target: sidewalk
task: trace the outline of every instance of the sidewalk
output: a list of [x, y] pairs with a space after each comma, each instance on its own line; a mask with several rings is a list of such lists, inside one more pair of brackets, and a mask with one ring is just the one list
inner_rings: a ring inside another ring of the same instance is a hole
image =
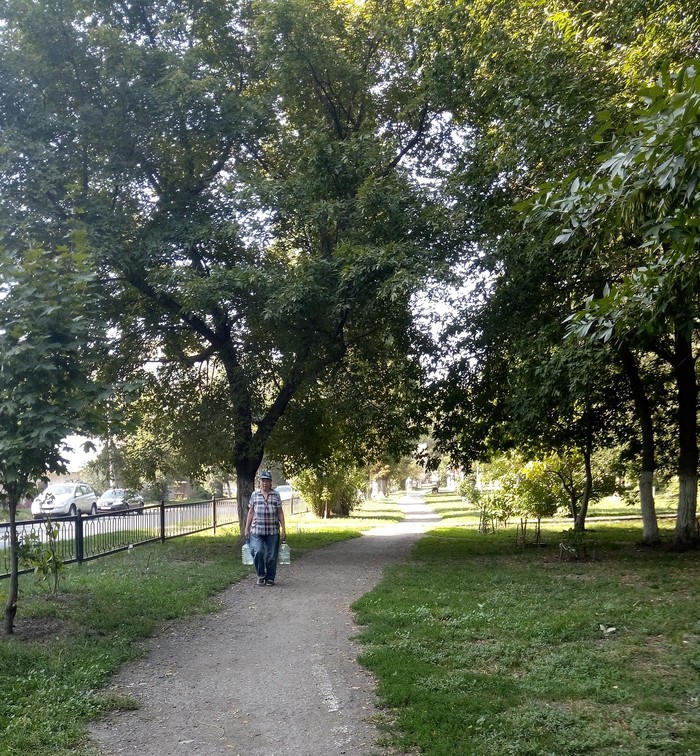
[[257, 587], [253, 576], [230, 587], [221, 595], [222, 611], [171, 625], [150, 642], [148, 656], [124, 668], [113, 681], [114, 691], [134, 695], [143, 705], [138, 711], [117, 713], [91, 727], [92, 740], [103, 756], [138, 753], [147, 756], [167, 756], [185, 754], [257, 756], [366, 756], [386, 753], [375, 745], [379, 733], [370, 720], [376, 716], [373, 681], [355, 660], [361, 649], [352, 639], [357, 631], [349, 606], [381, 580], [384, 568], [406, 558], [418, 537], [440, 520], [425, 504], [421, 492], [413, 492], [399, 503], [406, 517], [402, 522], [371, 530], [360, 537], [309, 553], [278, 570], [278, 583], [273, 587]]

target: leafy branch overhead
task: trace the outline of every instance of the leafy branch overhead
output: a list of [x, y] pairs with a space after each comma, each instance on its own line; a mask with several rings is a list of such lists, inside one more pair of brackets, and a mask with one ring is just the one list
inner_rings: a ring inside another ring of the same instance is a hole
[[[589, 237], [600, 251], [633, 247], [638, 252], [636, 265], [609, 282], [600, 296], [589, 297], [585, 311], [570, 318], [572, 331], [581, 336], [595, 334], [604, 341], [610, 340], [615, 332], [655, 330], [676, 311], [680, 292], [696, 286], [700, 276], [694, 252], [700, 223], [700, 204], [697, 184], [700, 177], [700, 72], [697, 64], [691, 63], [674, 74], [668, 72], [661, 76], [656, 84], [643, 90], [640, 105], [624, 134], [613, 136], [612, 143], [592, 177], [582, 180], [577, 176], [566, 181], [559, 190], [545, 192], [534, 205], [534, 210], [561, 222], [562, 228], [554, 243], [564, 243], [578, 235]], [[685, 328], [692, 330], [692, 322], [688, 321]], [[605, 123], [605, 129], [611, 129], [613, 124]]]

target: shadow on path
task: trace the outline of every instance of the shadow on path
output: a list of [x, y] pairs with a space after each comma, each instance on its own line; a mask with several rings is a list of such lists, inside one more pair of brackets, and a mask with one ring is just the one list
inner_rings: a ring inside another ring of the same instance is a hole
[[380, 734], [371, 720], [377, 716], [372, 677], [355, 661], [360, 650], [353, 640], [356, 631], [350, 605], [380, 581], [384, 568], [406, 558], [418, 537], [441, 520], [425, 503], [420, 492], [413, 492], [400, 501], [405, 520], [367, 531], [363, 536], [308, 553], [279, 570], [277, 586], [257, 588], [253, 575], [223, 591], [221, 612], [176, 623], [151, 641], [147, 658], [126, 666], [113, 680], [113, 690], [134, 696], [142, 703], [138, 711], [116, 713], [90, 727], [91, 740], [104, 756], [139, 753], [148, 756], [187, 754], [258, 756], [365, 756], [388, 753], [375, 744]]

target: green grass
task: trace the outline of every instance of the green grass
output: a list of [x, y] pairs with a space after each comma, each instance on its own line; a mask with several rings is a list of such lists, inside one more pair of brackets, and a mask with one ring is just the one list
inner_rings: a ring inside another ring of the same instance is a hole
[[453, 501], [451, 509], [461, 520], [445, 519], [446, 526], [431, 532], [416, 545], [411, 561], [391, 569], [386, 580], [355, 603], [364, 650], [360, 661], [377, 676], [379, 696], [386, 708], [387, 742], [396, 747], [439, 756], [447, 754], [561, 756], [588, 754], [700, 754], [700, 553], [681, 554], [640, 548], [641, 527], [638, 523], [596, 524], [590, 535], [594, 560], [583, 562], [559, 561], [560, 523], [543, 528], [544, 548], [516, 548], [514, 528], [483, 535], [463, 524], [472, 516]]
[[[15, 636], [0, 638], [0, 756], [86, 756], [90, 751], [85, 739], [85, 723], [111, 710], [133, 708], [137, 703], [128, 697], [116, 696], [104, 689], [113, 673], [124, 663], [142, 654], [142, 641], [165, 623], [198, 613], [217, 611], [217, 593], [251, 573], [241, 562], [240, 545], [235, 535], [224, 531], [216, 535], [199, 534], [142, 547], [78, 565], [66, 565], [57, 596], [51, 594], [49, 584], [32, 575], [20, 576], [20, 597]], [[394, 503], [388, 501], [361, 508], [348, 519], [318, 520], [307, 515], [287, 517], [288, 539], [293, 555], [359, 535], [362, 530], [401, 517]], [[0, 580], [0, 600], [4, 609], [8, 582]]]
[[[478, 513], [468, 509], [457, 495], [439, 494], [426, 497], [445, 521], [416, 545], [411, 561], [391, 569], [382, 583], [355, 604], [362, 625], [363, 663], [375, 673], [385, 709], [386, 740], [394, 746], [432, 754], [554, 756], [672, 754], [700, 753], [700, 555], [639, 548], [639, 522], [591, 523], [591, 562], [560, 562], [558, 544], [567, 522], [544, 526], [544, 548], [516, 548], [513, 528], [486, 535], [477, 533]], [[240, 561], [240, 545], [232, 534], [190, 536], [67, 567], [57, 597], [33, 575], [22, 576], [16, 636], [0, 640], [0, 755], [10, 756], [88, 756], [85, 723], [111, 710], [136, 707], [135, 700], [108, 692], [109, 677], [126, 661], [141, 656], [144, 639], [172, 620], [218, 609], [217, 593], [251, 572]], [[401, 519], [393, 500], [373, 502], [347, 519], [318, 520], [306, 514], [286, 518], [293, 556], [353, 536], [368, 528]], [[4, 603], [7, 582], [1, 581], [0, 600]]]
[[473, 525], [479, 523], [480, 512], [465, 501], [459, 493], [455, 492], [446, 492], [437, 494], [425, 494], [426, 503], [430, 506], [432, 510], [438, 514], [445, 520], [460, 520], [460, 524], [467, 525]]
[[361, 507], [354, 509], [347, 518], [341, 518], [333, 517], [322, 520], [311, 513], [294, 515], [292, 521], [288, 516], [287, 533], [310, 531], [319, 532], [326, 530], [350, 530], [358, 533], [366, 529], [400, 521], [404, 517], [396, 505], [396, 501], [402, 496], [398, 496], [380, 500], [370, 500], [363, 502]]

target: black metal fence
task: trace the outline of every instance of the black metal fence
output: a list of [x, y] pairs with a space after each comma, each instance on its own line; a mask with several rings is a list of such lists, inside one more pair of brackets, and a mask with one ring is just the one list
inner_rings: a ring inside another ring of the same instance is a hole
[[[142, 512], [131, 510], [127, 512], [56, 518], [50, 522], [42, 520], [20, 521], [16, 523], [18, 539], [20, 543], [38, 539], [41, 543], [48, 543], [47, 525], [58, 528], [58, 534], [54, 541], [55, 553], [63, 563], [79, 563], [147, 544], [209, 530], [215, 531], [220, 527], [231, 528], [234, 535], [239, 533], [237, 503], [235, 499], [213, 499], [199, 502], [164, 502], [144, 507]], [[10, 523], [0, 523], [0, 579], [10, 577]], [[282, 504], [286, 516], [308, 511], [306, 504], [298, 496]], [[32, 567], [20, 569], [21, 573], [33, 572]]]

